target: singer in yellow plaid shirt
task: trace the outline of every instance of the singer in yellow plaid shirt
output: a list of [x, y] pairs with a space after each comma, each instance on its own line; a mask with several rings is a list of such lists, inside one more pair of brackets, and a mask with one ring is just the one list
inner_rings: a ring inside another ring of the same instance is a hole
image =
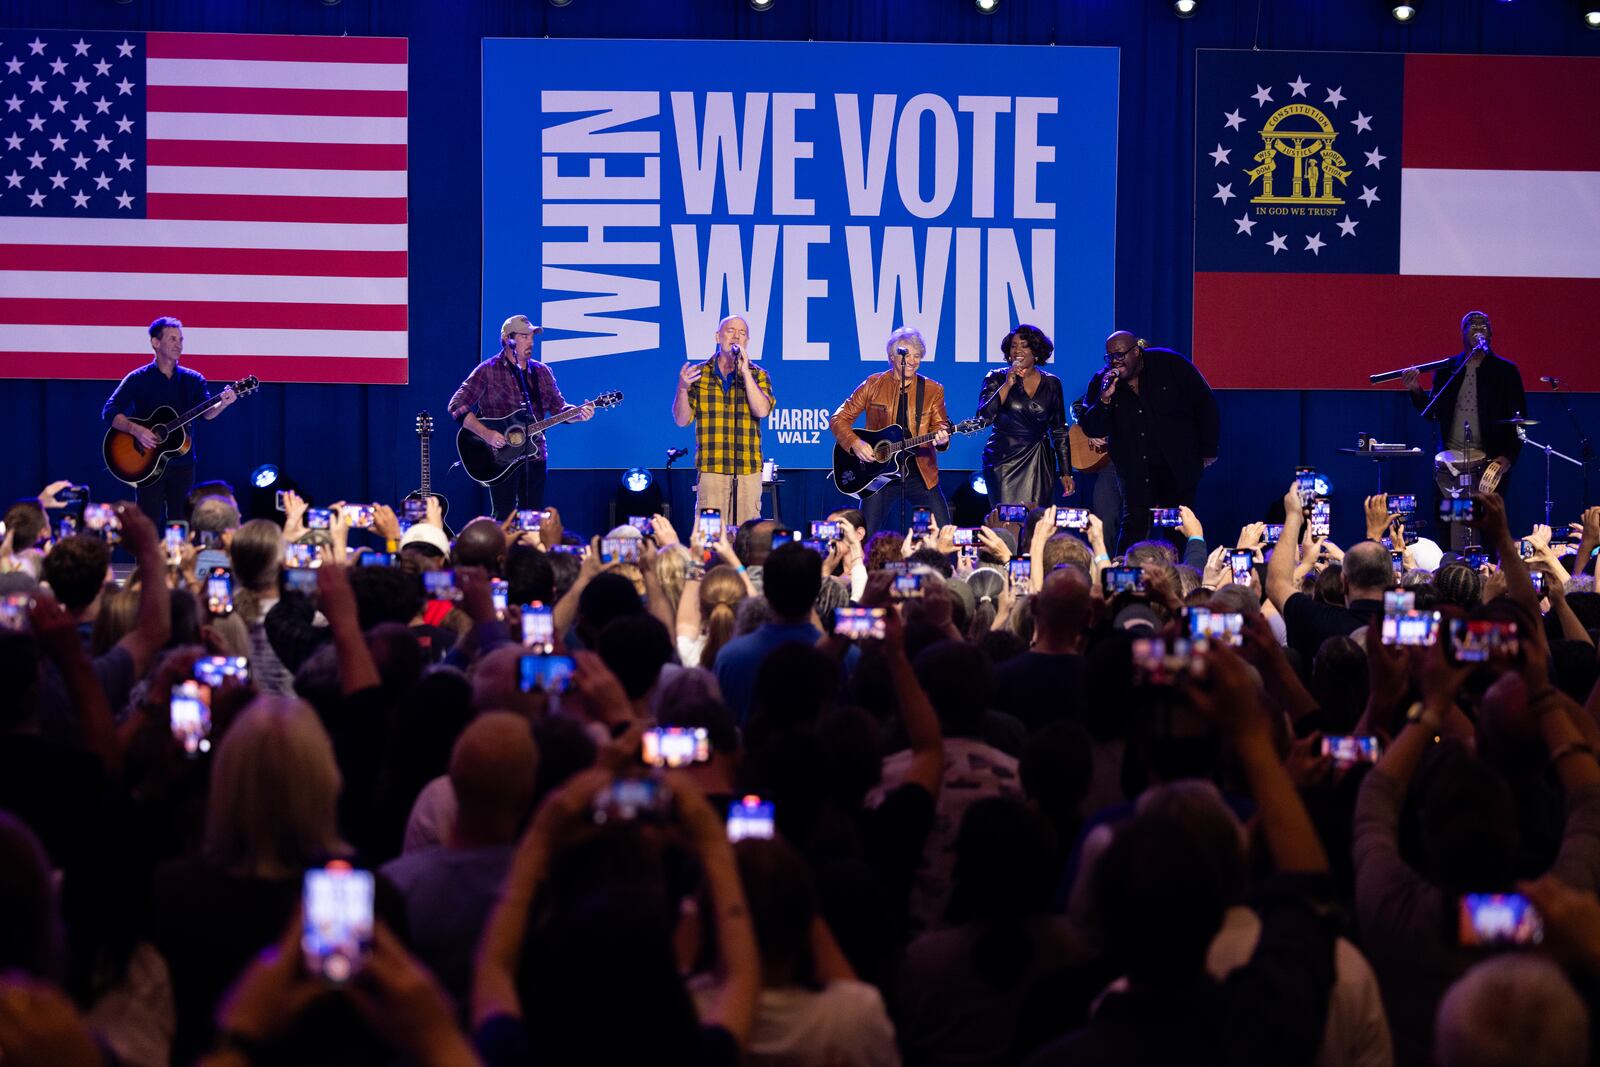
[[769, 376], [764, 369], [754, 365], [747, 350], [749, 329], [742, 318], [732, 315], [718, 324], [716, 353], [703, 363], [687, 363], [681, 368], [673, 405], [674, 420], [680, 427], [695, 422], [698, 475], [697, 508], [718, 508], [729, 527], [760, 515], [762, 454], [760, 421], [770, 413], [775, 403]]

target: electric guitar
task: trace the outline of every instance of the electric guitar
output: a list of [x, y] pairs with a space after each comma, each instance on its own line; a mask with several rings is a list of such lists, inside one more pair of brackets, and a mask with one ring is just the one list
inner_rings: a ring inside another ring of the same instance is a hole
[[[491, 485], [518, 465], [534, 456], [540, 436], [549, 428], [575, 419], [584, 404], [579, 404], [561, 413], [538, 420], [522, 410], [502, 418], [478, 420], [484, 427], [506, 436], [506, 445], [496, 450], [464, 425], [458, 431], [456, 439], [460, 464], [468, 475], [480, 484]], [[622, 391], [609, 391], [587, 402], [598, 410], [615, 406], [623, 400]]]
[[434, 427], [434, 422], [430, 412], [423, 411], [416, 416], [416, 432], [419, 438], [420, 450], [420, 478], [419, 487], [406, 495], [405, 500], [416, 499], [426, 501], [430, 498], [438, 502], [441, 523], [447, 535], [453, 539], [454, 534], [444, 520], [449, 508], [448, 501], [441, 495], [431, 491], [431, 437]]
[[[188, 454], [193, 445], [187, 426], [221, 403], [220, 396], [209, 399], [181, 416], [171, 406], [163, 405], [146, 417], [128, 419], [135, 425], [151, 430], [159, 439], [153, 447], [145, 448], [132, 433], [113, 428], [108, 429], [103, 440], [103, 458], [108, 471], [119, 480], [133, 487], [143, 486], [162, 478], [171, 456]], [[230, 384], [237, 397], [243, 397], [257, 390], [260, 384], [256, 376], [252, 375]]]
[[[832, 480], [840, 491], [864, 500], [889, 484], [905, 478], [908, 465], [916, 450], [933, 442], [938, 432], [907, 438], [903, 427], [896, 423], [879, 430], [856, 430], [857, 437], [874, 448], [873, 460], [863, 460], [836, 443], [833, 454]], [[977, 432], [989, 426], [989, 420], [971, 417], [949, 428], [950, 436]]]

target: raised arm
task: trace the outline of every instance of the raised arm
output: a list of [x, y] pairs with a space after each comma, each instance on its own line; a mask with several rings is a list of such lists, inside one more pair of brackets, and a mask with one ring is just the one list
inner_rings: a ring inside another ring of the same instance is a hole
[[1304, 517], [1297, 483], [1292, 483], [1284, 498], [1285, 516], [1284, 529], [1267, 565], [1266, 586], [1268, 598], [1275, 608], [1282, 614], [1286, 602], [1297, 589], [1294, 574], [1297, 561], [1295, 548], [1299, 543]]
[[117, 643], [132, 657], [135, 677], [142, 677], [149, 669], [157, 654], [167, 643], [171, 635], [171, 595], [166, 584], [166, 562], [164, 548], [152, 522], [135, 504], [125, 501], [115, 505], [123, 527], [124, 546], [136, 557], [140, 594], [135, 627]]

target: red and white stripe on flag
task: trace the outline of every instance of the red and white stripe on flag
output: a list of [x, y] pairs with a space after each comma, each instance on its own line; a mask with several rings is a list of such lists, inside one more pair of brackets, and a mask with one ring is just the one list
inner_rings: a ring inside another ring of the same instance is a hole
[[173, 315], [185, 323], [185, 363], [216, 380], [255, 374], [264, 381], [391, 384], [407, 382], [407, 43], [406, 39], [152, 33], [144, 35], [146, 200], [139, 218], [0, 217], [0, 377], [116, 379], [151, 358], [142, 328], [159, 315]]
[[[1600, 58], [1415, 55], [1405, 56], [1398, 273], [1196, 272], [1194, 355], [1215, 384], [1237, 387], [1349, 389], [1367, 386], [1366, 374], [1452, 354], [1459, 349], [1459, 319], [1467, 310], [1484, 309], [1493, 319], [1495, 350], [1520, 364], [1525, 381], [1552, 374], [1576, 390], [1600, 391], [1600, 366], [1587, 353], [1589, 339], [1600, 335], [1600, 132]], [[1260, 358], [1263, 308], [1292, 312], [1295, 322], [1327, 324], [1271, 336], [1276, 358]], [[1357, 165], [1357, 172], [1376, 185], [1381, 172]]]

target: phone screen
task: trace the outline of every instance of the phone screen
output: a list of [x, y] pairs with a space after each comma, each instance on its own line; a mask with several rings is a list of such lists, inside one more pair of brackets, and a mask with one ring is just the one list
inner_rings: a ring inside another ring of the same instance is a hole
[[247, 657], [209, 656], [201, 658], [194, 663], [193, 676], [199, 682], [213, 689], [221, 686], [226, 678], [233, 678], [243, 683], [248, 682], [250, 677]]
[[1234, 581], [1240, 584], [1244, 584], [1248, 582], [1254, 570], [1254, 557], [1253, 552], [1246, 550], [1236, 550], [1230, 553], [1230, 566]]
[[953, 533], [953, 544], [958, 547], [967, 546], [973, 546], [976, 542], [976, 528], [970, 527], [957, 528]]
[[1108, 567], [1101, 571], [1103, 591], [1108, 597], [1123, 593], [1141, 593], [1146, 591], [1144, 571], [1139, 567]]
[[834, 634], [853, 640], [868, 639], [882, 639], [885, 635], [885, 611], [881, 608], [841, 607], [835, 610]]
[[460, 591], [456, 584], [453, 570], [423, 571], [423, 581], [425, 593], [429, 599], [454, 601], [460, 599]]
[[524, 647], [547, 654], [554, 651], [553, 609], [537, 602], [524, 607], [521, 614], [522, 640]]
[[698, 524], [703, 540], [708, 542], [715, 541], [722, 534], [722, 514], [720, 509], [706, 508], [699, 511]]
[[1136, 684], [1153, 685], [1172, 685], [1196, 675], [1202, 668], [1203, 661], [1195, 658], [1196, 649], [1193, 643], [1184, 638], [1136, 638], [1132, 643], [1133, 676]]
[[912, 525], [913, 533], [919, 536], [924, 535], [932, 529], [933, 514], [930, 508], [914, 508], [912, 518]]
[[661, 768], [679, 768], [709, 761], [711, 754], [708, 733], [704, 728], [658, 727], [644, 731], [641, 740], [641, 760], [649, 766]]
[[921, 574], [899, 574], [894, 576], [893, 585], [893, 594], [900, 599], [914, 599], [923, 597], [924, 593], [923, 581], [925, 576]]
[[1090, 512], [1088, 508], [1060, 508], [1056, 513], [1056, 524], [1058, 529], [1087, 530]]
[[353, 528], [362, 529], [367, 529], [373, 526], [375, 519], [375, 511], [373, 505], [367, 504], [358, 504], [356, 505], [344, 505], [341, 510], [343, 518], [346, 524]]
[[1328, 501], [1319, 499], [1312, 504], [1310, 519], [1310, 531], [1313, 536], [1324, 538], [1330, 536], [1331, 524], [1331, 507]]
[[629, 516], [627, 521], [629, 525], [640, 532], [641, 536], [645, 537], [649, 537], [653, 535], [653, 521], [651, 517], [647, 516]]
[[605, 537], [601, 543], [601, 560], [602, 564], [621, 563], [638, 563], [641, 541], [634, 537]]
[[1283, 524], [1266, 524], [1263, 534], [1263, 541], [1267, 544], [1276, 544], [1281, 538], [1283, 531]]
[[1388, 510], [1392, 513], [1404, 516], [1414, 514], [1416, 507], [1416, 499], [1414, 494], [1392, 494], [1387, 497]]
[[397, 565], [397, 555], [393, 553], [365, 551], [361, 553], [357, 559], [357, 565], [364, 567], [393, 567]]
[[335, 984], [345, 982], [359, 972], [370, 950], [374, 931], [374, 879], [371, 872], [354, 868], [345, 863], [336, 861], [327, 866], [306, 871], [303, 884], [304, 915], [302, 947], [307, 970]]
[[1026, 505], [1018, 504], [1002, 504], [997, 507], [998, 518], [1003, 522], [1026, 523], [1029, 510]]
[[1390, 590], [1385, 592], [1384, 601], [1384, 612], [1389, 613], [1403, 613], [1412, 612], [1415, 608], [1415, 592], [1410, 592]]
[[1497, 945], [1538, 945], [1543, 939], [1543, 921], [1536, 908], [1524, 895], [1512, 893], [1464, 894], [1459, 900], [1459, 943], [1466, 948]]
[[662, 783], [652, 778], [619, 778], [599, 791], [591, 804], [591, 816], [594, 822], [601, 824], [659, 818], [670, 810], [671, 795]]
[[308, 529], [321, 529], [325, 530], [331, 528], [331, 518], [332, 514], [329, 509], [309, 508], [305, 513], [305, 523]]
[[1020, 595], [1029, 591], [1031, 575], [1031, 558], [1017, 558], [1010, 561], [1008, 565], [1008, 570], [1013, 592]]
[[1441, 616], [1438, 611], [1408, 611], [1393, 613], [1386, 613], [1383, 618], [1381, 635], [1383, 644], [1401, 646], [1431, 646], [1437, 643]]
[[1336, 766], [1349, 767], [1361, 763], [1376, 763], [1381, 753], [1381, 745], [1377, 736], [1344, 735], [1327, 735], [1322, 738], [1321, 754], [1331, 758]]
[[575, 670], [575, 662], [571, 657], [547, 654], [524, 654], [519, 661], [519, 673], [520, 687], [523, 692], [567, 693], [570, 689], [572, 677]]
[[211, 729], [210, 696], [209, 688], [190, 678], [173, 687], [169, 707], [172, 733], [182, 746], [187, 757], [194, 758], [211, 750], [209, 736]]
[[0, 597], [0, 629], [19, 632], [28, 630], [31, 610], [34, 602], [29, 594], [6, 594]]
[[207, 610], [212, 615], [222, 615], [231, 614], [234, 609], [232, 594], [233, 584], [230, 570], [222, 567], [213, 567], [206, 581]]
[[734, 843], [747, 838], [768, 839], [774, 838], [775, 806], [772, 801], [763, 801], [759, 796], [749, 795], [730, 803], [726, 825], [729, 842]]
[[298, 567], [292, 566], [286, 568], [283, 572], [286, 588], [306, 596], [314, 596], [318, 590], [318, 582], [316, 570], [306, 567]]
[[840, 539], [840, 524], [836, 521], [819, 520], [811, 522], [811, 539], [830, 542]]
[[411, 497], [404, 500], [402, 504], [402, 516], [407, 522], [414, 523], [425, 521], [426, 516], [426, 500], [416, 497]]
[[302, 568], [313, 569], [320, 566], [321, 560], [317, 545], [294, 543], [285, 546], [284, 551], [285, 566], [291, 568]]
[[519, 531], [530, 531], [537, 532], [540, 528], [543, 511], [536, 509], [518, 509], [515, 527]]
[[1463, 497], [1453, 498], [1445, 497], [1440, 500], [1438, 517], [1441, 522], [1465, 522], [1474, 520], [1476, 516], [1475, 501], [1470, 497]]
[[495, 578], [491, 580], [491, 597], [497, 618], [503, 621], [506, 615], [509, 584], [505, 579]]
[[796, 535], [794, 531], [783, 529], [775, 529], [772, 534], [772, 548], [777, 548], [787, 544], [794, 543]]
[[121, 539], [121, 524], [114, 505], [106, 504], [87, 504], [84, 510], [84, 526], [87, 532], [99, 537], [111, 544], [118, 543]]
[[1235, 647], [1243, 645], [1243, 614], [1232, 612], [1214, 612], [1204, 607], [1190, 607], [1188, 611], [1189, 633], [1191, 640], [1198, 641], [1213, 640]]
[[1517, 623], [1486, 620], [1452, 619], [1450, 623], [1451, 651], [1453, 658], [1460, 663], [1473, 663], [1486, 662], [1496, 657], [1515, 656], [1520, 650]]

